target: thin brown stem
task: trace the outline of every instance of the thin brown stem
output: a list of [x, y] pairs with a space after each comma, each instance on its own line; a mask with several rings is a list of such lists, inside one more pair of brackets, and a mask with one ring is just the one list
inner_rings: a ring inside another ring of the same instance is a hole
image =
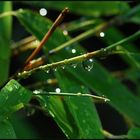
[[43, 46], [48, 40], [49, 38], [55, 30], [57, 26], [61, 23], [65, 16], [69, 11], [68, 8], [65, 8], [60, 14], [53, 24], [52, 26], [41, 41], [39, 45], [27, 59], [25, 62], [24, 68], [35, 56], [36, 56]]

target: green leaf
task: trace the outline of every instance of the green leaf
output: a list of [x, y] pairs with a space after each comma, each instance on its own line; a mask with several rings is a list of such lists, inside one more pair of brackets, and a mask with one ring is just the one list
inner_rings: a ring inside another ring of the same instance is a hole
[[[92, 70], [89, 72], [85, 71], [84, 67], [79, 66], [75, 69], [71, 68], [66, 68], [66, 71], [68, 71], [75, 77], [79, 80], [85, 85], [89, 88], [96, 92], [96, 93], [100, 95], [104, 95], [111, 100], [109, 103], [122, 114], [126, 115], [129, 118], [134, 122], [138, 124], [140, 124], [140, 111], [138, 107], [139, 105], [140, 107], [140, 100], [133, 95], [120, 81], [111, 76], [109, 72], [96, 61], [94, 61], [94, 65]], [[45, 34], [50, 26], [51, 22], [40, 16], [28, 11], [22, 11], [18, 13], [17, 17], [26, 28], [39, 39], [42, 39]], [[46, 51], [47, 51], [58, 46], [63, 43], [69, 39], [69, 37], [64, 36], [61, 30], [57, 29], [51, 37], [47, 43], [46, 47]], [[51, 62], [53, 61], [57, 61], [72, 57], [74, 54], [71, 53], [71, 49], [69, 50], [62, 50], [58, 53], [55, 55], [50, 56]], [[77, 54], [76, 52], [77, 55], [81, 53], [85, 52], [77, 43], [70, 46], [76, 48]], [[63, 74], [61, 74], [62, 78]], [[75, 92], [74, 89], [73, 92]]]
[[12, 124], [15, 132], [18, 139], [39, 139], [39, 135], [37, 131], [33, 130], [36, 128], [32, 128], [34, 127], [26, 120], [25, 116], [23, 116], [22, 112], [21, 115], [18, 111], [17, 113], [15, 113], [10, 117], [10, 121]]
[[57, 97], [50, 96], [48, 99], [47, 95], [45, 98], [44, 94], [42, 98], [46, 101], [44, 101], [41, 103], [45, 102], [46, 105], [47, 103], [47, 109], [45, 106], [46, 111], [49, 111], [50, 114], [54, 119], [58, 125], [62, 130], [65, 135], [69, 138], [77, 138], [78, 136], [78, 129], [76, 123], [74, 121], [72, 113], [71, 115], [67, 107], [67, 104], [62, 100], [60, 99], [62, 98], [55, 96]]
[[[50, 97], [49, 100], [45, 100], [48, 104], [48, 108], [51, 113], [50, 113], [54, 118], [62, 130], [66, 135], [69, 138], [101, 138], [103, 137], [101, 133], [101, 125], [94, 105], [93, 104], [92, 100], [90, 98], [74, 97], [65, 97], [64, 100], [66, 101], [62, 101], [58, 98]], [[33, 34], [37, 35], [37, 36], [40, 40], [44, 34], [41, 33], [48, 30], [51, 24], [49, 20], [45, 20], [46, 24], [45, 25], [46, 29], [42, 28], [38, 30], [38, 25], [32, 25], [29, 21], [31, 19], [36, 22], [39, 19], [38, 23], [41, 27], [43, 23], [44, 25], [44, 20], [43, 18], [28, 11], [21, 11], [17, 16], [25, 25]], [[65, 77], [65, 73], [59, 72], [58, 71], [57, 76], [59, 83], [63, 90], [67, 91], [65, 92], [70, 92], [68, 89], [71, 88], [71, 92], [76, 92], [80, 91], [81, 89], [81, 85], [74, 80], [70, 78], [71, 77], [73, 77], [71, 75], [67, 73]], [[56, 30], [58, 31], [54, 33], [52, 39], [50, 39], [48, 43], [50, 47], [52, 44], [56, 46], [59, 43], [53, 39], [57, 37], [60, 35], [60, 30]], [[65, 37], [61, 35], [59, 39], [60, 43], [64, 41]], [[52, 60], [58, 60], [59, 58], [55, 56]], [[60, 76], [63, 75], [63, 78]], [[65, 78], [69, 77], [69, 79]]]
[[30, 99], [32, 95], [32, 93], [31, 92], [27, 90], [23, 87], [17, 82], [14, 80], [10, 80], [12, 81], [9, 81], [6, 85], [0, 92], [0, 120], [2, 120], [8, 117], [14, 112], [22, 108], [23, 106], [24, 108], [24, 104], [28, 102]]
[[128, 131], [127, 138], [130, 139], [140, 139], [140, 128], [136, 127], [132, 128]]
[[135, 53], [129, 52], [125, 49], [124, 48], [120, 49], [121, 52], [121, 49], [123, 54], [121, 54], [127, 56], [128, 60], [132, 62], [135, 66], [136, 68], [140, 69], [140, 53]]
[[[127, 42], [129, 43], [122, 44], [122, 45], [118, 47], [121, 52], [121, 50], [125, 53], [120, 54], [122, 53], [119, 54], [124, 61], [128, 64], [130, 65], [130, 67], [139, 69], [140, 67], [140, 60], [139, 62], [140, 58], [139, 59], [140, 55], [140, 54], [136, 52], [139, 52], [138, 48], [131, 42]], [[113, 27], [110, 28], [105, 31], [105, 37], [103, 39], [107, 45], [110, 45], [118, 41], [123, 39], [124, 38], [126, 37], [117, 29]], [[131, 53], [132, 52], [134, 53]], [[133, 74], [132, 75], [133, 77]]]
[[8, 120], [5, 120], [1, 121], [0, 119], [0, 139], [16, 139], [16, 135], [13, 128], [11, 124]]
[[61, 10], [65, 8], [65, 7], [69, 7], [71, 13], [79, 14], [89, 16], [93, 16], [98, 17], [102, 15], [109, 15], [120, 14], [129, 10], [129, 5], [125, 2], [97, 2], [89, 1], [83, 2], [85, 1], [80, 2], [76, 1], [74, 2], [66, 1], [68, 2], [60, 1], [58, 2], [54, 1], [49, 1], [45, 2], [27, 2], [25, 3], [30, 4], [41, 7], [41, 8], [44, 7], [48, 9], [52, 9]]
[[125, 16], [124, 17], [127, 22], [132, 22], [136, 24], [140, 24], [140, 4], [137, 5]]
[[[10, 52], [10, 47], [9, 47], [11, 35], [11, 25], [12, 21], [11, 17], [3, 17], [5, 18], [1, 18], [0, 21], [0, 45], [1, 43], [0, 48], [0, 67], [1, 65], [0, 74], [0, 86], [7, 80], [9, 68]], [[12, 7], [11, 6], [11, 2], [1, 2], [0, 7], [0, 14], [7, 11], [10, 11]]]
[[[67, 104], [70, 111], [73, 116], [79, 130], [79, 137], [77, 138], [103, 138], [103, 136], [101, 134], [101, 130], [102, 130], [100, 121], [98, 116], [94, 105], [91, 98], [85, 97], [65, 97], [64, 99], [66, 103]], [[59, 84], [61, 88], [63, 91], [72, 92], [74, 91], [78, 93], [79, 92], [85, 93], [90, 92], [83, 86], [81, 86], [81, 83], [76, 79], [71, 74], [66, 71], [59, 70], [58, 72], [57, 70], [56, 76], [59, 82]], [[62, 76], [63, 74], [63, 78]]]

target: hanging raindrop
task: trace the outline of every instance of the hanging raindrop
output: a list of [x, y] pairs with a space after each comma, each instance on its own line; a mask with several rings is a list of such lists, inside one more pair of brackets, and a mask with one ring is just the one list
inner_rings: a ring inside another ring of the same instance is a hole
[[57, 70], [57, 68], [54, 68], [55, 73]]
[[47, 73], [51, 72], [50, 71], [50, 69], [42, 69]]
[[91, 59], [86, 60], [82, 62], [83, 68], [87, 71], [91, 71], [91, 70], [93, 67], [93, 59], [89, 58]]
[[62, 69], [66, 69], [65, 68], [64, 64], [63, 66], [61, 66]]
[[77, 67], [77, 64], [71, 64], [72, 67], [75, 68]]

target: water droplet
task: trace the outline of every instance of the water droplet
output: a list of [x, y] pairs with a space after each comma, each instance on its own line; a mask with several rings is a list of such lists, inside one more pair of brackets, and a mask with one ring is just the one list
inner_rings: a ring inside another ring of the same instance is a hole
[[82, 62], [82, 64], [85, 70], [90, 71], [91, 71], [91, 70], [93, 67], [93, 59], [90, 58], [89, 60], [84, 60], [86, 61]]
[[76, 53], [76, 49], [72, 49], [72, 53], [75, 54]]
[[44, 107], [47, 107], [47, 104], [45, 102]]
[[63, 66], [61, 66], [62, 69], [66, 69], [65, 68], [64, 64]]
[[71, 66], [74, 68], [78, 67], [77, 66], [77, 64], [72, 64]]
[[61, 89], [59, 88], [57, 88], [55, 89], [56, 93], [60, 93], [61, 91]]
[[103, 101], [108, 102], [110, 101], [110, 99], [106, 99]]
[[82, 95], [82, 93], [78, 92], [80, 93], [77, 93], [78, 96]]
[[13, 87], [11, 86], [8, 87], [9, 92], [12, 92], [13, 91]]
[[106, 99], [103, 101], [107, 102], [109, 100]]
[[104, 37], [105, 35], [105, 33], [104, 32], [100, 32], [100, 37]]
[[36, 94], [40, 94], [40, 91], [38, 90], [34, 90], [33, 93]]
[[64, 30], [63, 33], [66, 37], [68, 35], [68, 31], [66, 30]]
[[47, 14], [47, 10], [45, 8], [41, 8], [39, 11], [40, 15], [42, 16], [46, 16]]
[[50, 69], [44, 69], [45, 72], [48, 73], [50, 72]]
[[55, 73], [57, 70], [57, 68], [54, 68]]

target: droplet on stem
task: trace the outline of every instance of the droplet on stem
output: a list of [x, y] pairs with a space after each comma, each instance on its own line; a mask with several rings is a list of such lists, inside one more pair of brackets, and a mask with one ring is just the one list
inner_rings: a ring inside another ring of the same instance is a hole
[[64, 64], [63, 66], [61, 66], [62, 69], [66, 69], [65, 68]]
[[50, 69], [44, 69], [45, 72], [48, 73], [50, 72]]
[[77, 66], [77, 64], [72, 64], [71, 66], [74, 68], [78, 67]]
[[89, 58], [91, 59], [85, 60], [86, 61], [82, 62], [83, 68], [87, 71], [91, 71], [91, 70], [93, 67], [93, 59]]
[[59, 88], [57, 88], [55, 89], [56, 93], [60, 93], [61, 91], [61, 89]]
[[54, 68], [55, 73], [57, 70], [57, 68]]

